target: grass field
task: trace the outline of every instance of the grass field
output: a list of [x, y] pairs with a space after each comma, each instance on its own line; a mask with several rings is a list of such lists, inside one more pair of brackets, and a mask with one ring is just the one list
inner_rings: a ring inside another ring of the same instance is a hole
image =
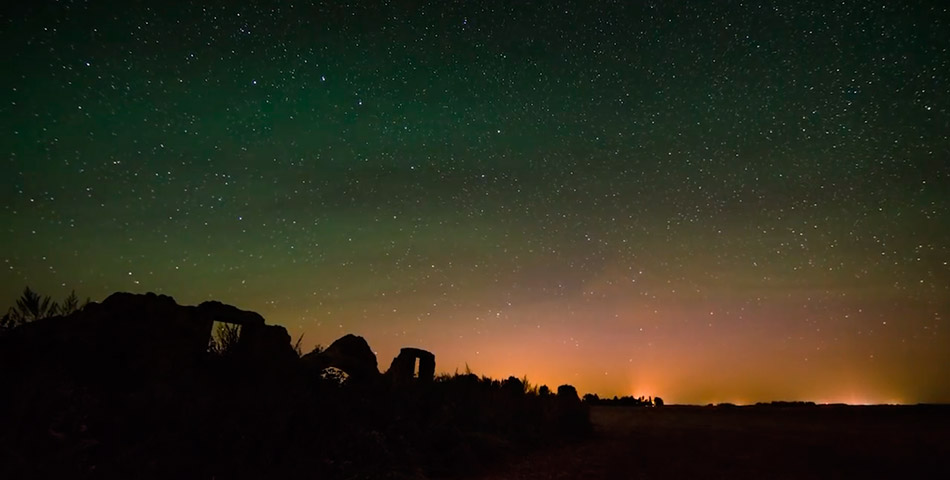
[[495, 479], [701, 479], [733, 479], [950, 478], [950, 406], [828, 406], [783, 408], [769, 407], [715, 407], [670, 406], [659, 408], [596, 406], [590, 411], [596, 434], [590, 440], [521, 459], [484, 478]]

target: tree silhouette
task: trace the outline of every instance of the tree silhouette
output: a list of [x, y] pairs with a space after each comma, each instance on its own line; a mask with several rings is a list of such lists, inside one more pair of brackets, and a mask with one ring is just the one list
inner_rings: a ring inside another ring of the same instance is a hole
[[83, 309], [91, 301], [87, 298], [81, 305], [74, 290], [73, 289], [70, 294], [63, 302], [59, 309], [59, 314], [64, 315], [69, 315]]
[[13, 316], [13, 310], [14, 309], [10, 308], [7, 313], [0, 317], [0, 333], [13, 328], [18, 325], [15, 320]]
[[11, 329], [30, 322], [60, 315], [68, 315], [81, 310], [91, 302], [88, 297], [81, 305], [76, 294], [73, 290], [61, 305], [52, 300], [50, 296], [42, 296], [27, 286], [20, 298], [15, 301], [16, 305], [8, 309], [7, 313], [0, 318], [0, 332]]
[[20, 298], [16, 300], [16, 306], [10, 309], [8, 316], [7, 323], [12, 327], [33, 321], [54, 316], [58, 314], [60, 309], [57, 303], [48, 296], [44, 297], [33, 291], [27, 286]]
[[583, 397], [583, 401], [587, 403], [592, 403], [590, 404], [596, 403], [600, 400], [599, 396], [595, 393], [586, 393]]

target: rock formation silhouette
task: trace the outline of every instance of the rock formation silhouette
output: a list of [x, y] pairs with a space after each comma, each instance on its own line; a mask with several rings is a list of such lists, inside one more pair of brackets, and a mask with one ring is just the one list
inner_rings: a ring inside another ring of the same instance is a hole
[[[537, 396], [515, 377], [503, 382], [470, 374], [434, 378], [435, 355], [419, 348], [404, 348], [393, 361], [386, 376], [380, 374], [375, 355], [364, 338], [346, 334], [325, 350], [298, 357], [283, 326], [267, 325], [261, 315], [216, 302], [184, 307], [165, 295], [116, 293], [71, 315], [40, 319], [11, 328], [0, 339], [0, 478], [204, 478], [415, 478], [413, 472], [423, 471], [440, 478], [475, 469], [510, 453], [510, 446], [532, 446], [589, 429], [589, 418], [573, 387], [562, 386], [556, 395]], [[241, 326], [240, 335], [224, 353], [208, 350], [215, 322]], [[350, 375], [344, 385], [314, 373], [334, 366]]]
[[375, 382], [380, 378], [376, 356], [364, 338], [349, 333], [333, 342], [330, 346], [321, 352], [312, 352], [301, 357], [305, 364], [313, 371], [318, 373], [330, 367], [338, 368], [349, 376], [349, 381], [360, 383]]
[[[406, 347], [402, 348], [398, 356], [394, 358], [387, 373], [392, 383], [398, 386], [410, 384], [415, 381], [423, 383], [427, 383], [433, 380], [435, 372], [435, 358], [434, 354], [419, 348]], [[418, 359], [418, 371], [416, 371], [416, 362]]]
[[283, 326], [266, 325], [261, 315], [217, 302], [205, 302], [197, 306], [180, 306], [171, 297], [152, 294], [115, 293], [100, 303], [90, 303], [83, 309], [65, 317], [54, 317], [22, 325], [0, 339], [0, 360], [6, 365], [44, 365], [61, 364], [54, 371], [96, 373], [111, 372], [138, 377], [178, 375], [194, 367], [205, 356], [214, 321], [242, 325], [242, 332], [235, 349], [236, 360], [250, 367], [262, 369], [295, 361], [297, 357], [289, 343], [290, 338]]

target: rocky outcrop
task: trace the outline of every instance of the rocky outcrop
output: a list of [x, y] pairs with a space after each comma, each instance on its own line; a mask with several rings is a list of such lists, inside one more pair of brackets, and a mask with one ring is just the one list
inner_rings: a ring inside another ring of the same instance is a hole
[[[435, 370], [435, 355], [423, 349], [407, 347], [408, 348], [402, 348], [398, 356], [394, 358], [388, 371], [387, 374], [394, 385], [404, 385], [416, 381], [425, 383], [433, 381]], [[416, 370], [416, 362], [418, 359], [418, 376]]]
[[224, 304], [217, 301], [205, 301], [195, 308], [198, 317], [218, 321], [241, 325], [244, 327], [262, 327], [266, 324], [264, 318], [256, 312], [242, 310], [230, 305]]
[[155, 377], [177, 377], [185, 374], [206, 359], [208, 343], [214, 321], [220, 321], [242, 325], [242, 332], [234, 353], [244, 365], [261, 366], [297, 359], [284, 327], [266, 325], [261, 315], [217, 302], [205, 302], [198, 306], [180, 306], [170, 296], [149, 294], [114, 293], [100, 303], [91, 303], [82, 310], [66, 317], [54, 317], [25, 324], [0, 338], [0, 360], [6, 365], [21, 365], [19, 371], [27, 376], [33, 370], [82, 377], [97, 377], [110, 382], [142, 382]]
[[349, 376], [349, 380], [355, 382], [374, 381], [380, 376], [376, 356], [373, 352], [364, 338], [356, 335], [348, 334], [335, 341], [325, 350], [321, 352], [313, 352], [304, 356], [303, 361], [310, 369], [319, 372], [330, 367], [334, 367], [343, 371]]

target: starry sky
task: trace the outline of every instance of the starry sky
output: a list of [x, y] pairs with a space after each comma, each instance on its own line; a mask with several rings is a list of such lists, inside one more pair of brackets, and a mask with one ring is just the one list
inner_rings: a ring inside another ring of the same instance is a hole
[[420, 346], [437, 354], [437, 371], [526, 376], [532, 383], [573, 384], [581, 391], [610, 395], [661, 395], [669, 403], [750, 402], [780, 399], [837, 402], [950, 402], [950, 7], [941, 1], [645, 2], [280, 1], [236, 2], [36, 1], [1, 7], [0, 146], [0, 295], [11, 306], [25, 285], [62, 299], [71, 290], [98, 301], [115, 291], [165, 293], [184, 305], [214, 299], [258, 312], [302, 338], [305, 351], [350, 332], [365, 336], [384, 370], [401, 346]]

